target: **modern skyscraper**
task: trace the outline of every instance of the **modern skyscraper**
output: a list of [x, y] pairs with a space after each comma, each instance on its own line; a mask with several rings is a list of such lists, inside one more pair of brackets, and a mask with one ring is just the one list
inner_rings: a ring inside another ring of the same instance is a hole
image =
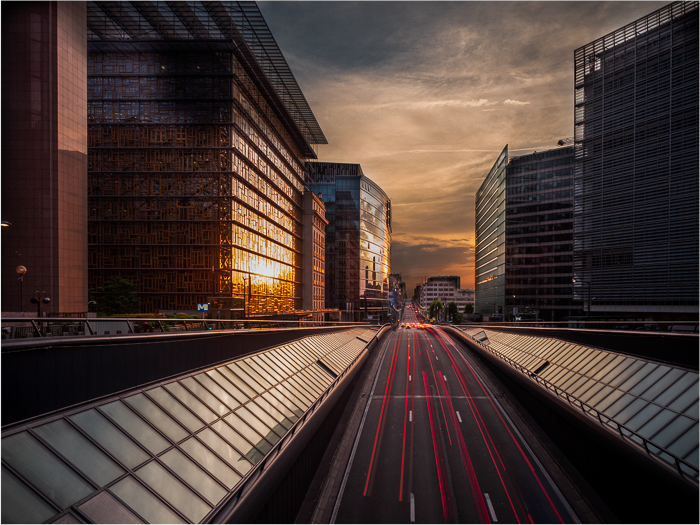
[[506, 166], [508, 162], [508, 146], [506, 145], [480, 187], [476, 194], [475, 221], [476, 240], [475, 273], [475, 312], [487, 315], [504, 314], [505, 305], [505, 232]]
[[[321, 194], [317, 195], [311, 191], [306, 191], [304, 195], [304, 212], [303, 223], [304, 227], [303, 289], [302, 309], [306, 311], [312, 310], [317, 311], [325, 308], [325, 233], [328, 222], [325, 216], [325, 207]], [[315, 311], [312, 318], [316, 321], [324, 321], [324, 313]]]
[[[86, 51], [86, 4], [81, 2], [3, 2], [2, 12], [2, 222], [11, 224], [2, 230], [2, 309], [7, 312], [36, 312], [36, 307], [28, 302], [36, 291], [50, 298], [50, 304], [42, 304], [42, 313], [84, 313], [88, 311], [87, 252], [87, 134], [86, 96], [87, 82]], [[17, 266], [23, 266], [27, 269], [23, 282], [18, 281]]]
[[560, 320], [580, 312], [581, 305], [574, 306], [572, 302], [573, 244], [573, 146], [569, 146], [510, 158], [506, 167], [505, 242], [505, 298], [507, 319], [514, 315], [530, 314], [526, 318], [536, 315], [538, 319], [551, 320]]
[[668, 315], [677, 319], [684, 314], [698, 318], [698, 170], [698, 2], [675, 2], [575, 50], [575, 157], [574, 258], [575, 298], [580, 301], [591, 295], [591, 313], [617, 315], [624, 312], [644, 316]]
[[354, 313], [344, 314], [351, 319], [360, 320], [369, 315], [375, 318], [387, 311], [388, 285], [388, 276], [390, 272], [391, 224], [391, 201], [380, 187], [363, 174], [360, 164], [309, 162], [308, 166], [310, 185], [313, 191], [321, 193], [326, 207], [326, 217], [329, 221], [326, 233], [326, 307]]
[[138, 282], [142, 311], [195, 309], [197, 303], [210, 301], [238, 316], [294, 310], [302, 307], [302, 215], [305, 159], [316, 158], [312, 145], [327, 142], [255, 2], [88, 2], [89, 240], [90, 286], [95, 289], [116, 275]]

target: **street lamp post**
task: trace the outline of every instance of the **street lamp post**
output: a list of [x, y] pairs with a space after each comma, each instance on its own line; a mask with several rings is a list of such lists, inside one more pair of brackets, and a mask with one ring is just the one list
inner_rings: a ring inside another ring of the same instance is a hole
[[40, 295], [38, 291], [35, 291], [35, 295], [29, 301], [37, 305], [37, 317], [41, 317], [41, 303], [49, 304], [51, 300], [46, 295], [45, 291], [42, 292], [44, 296], [43, 299], [40, 299]]
[[581, 280], [573, 279], [572, 278], [572, 283], [575, 283], [580, 282], [588, 285], [588, 299], [587, 317], [590, 317], [591, 303], [591, 289], [590, 282]]
[[27, 271], [27, 268], [21, 265], [16, 267], [16, 271], [19, 275], [18, 279], [20, 282], [20, 301], [21, 312], [25, 311], [24, 310], [23, 301], [23, 278]]

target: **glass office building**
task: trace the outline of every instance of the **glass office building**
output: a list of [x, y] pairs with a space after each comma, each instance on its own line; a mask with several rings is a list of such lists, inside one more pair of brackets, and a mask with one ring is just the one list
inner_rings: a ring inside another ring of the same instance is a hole
[[313, 145], [327, 142], [256, 4], [251, 2], [88, 2], [88, 107], [89, 283], [94, 290], [115, 275], [137, 281], [142, 311], [169, 310], [195, 310], [197, 303], [208, 302], [236, 317], [301, 309], [302, 253], [302, 206], [305, 159], [315, 158]]
[[593, 313], [613, 315], [622, 312], [646, 315], [698, 318], [698, 171], [698, 2], [675, 2], [575, 50], [575, 110], [574, 276], [578, 282], [573, 291], [578, 302], [591, 292]]
[[388, 277], [391, 272], [390, 263], [391, 233], [391, 201], [380, 187], [363, 174], [360, 164], [309, 162], [308, 167], [311, 189], [317, 193], [321, 193], [326, 207], [326, 217], [329, 222], [326, 231], [326, 308], [338, 308], [350, 319], [359, 320], [369, 315], [375, 319], [387, 311], [388, 289]]
[[573, 171], [574, 153], [573, 146], [569, 146], [510, 158], [506, 170], [505, 281], [506, 315], [526, 319], [562, 320], [567, 316], [579, 314], [582, 304], [572, 305], [573, 248]]
[[476, 208], [475, 231], [476, 235], [475, 276], [475, 311], [484, 315], [505, 314], [505, 227], [506, 215], [505, 211], [506, 199], [506, 166], [508, 162], [508, 146], [506, 145], [476, 194]]

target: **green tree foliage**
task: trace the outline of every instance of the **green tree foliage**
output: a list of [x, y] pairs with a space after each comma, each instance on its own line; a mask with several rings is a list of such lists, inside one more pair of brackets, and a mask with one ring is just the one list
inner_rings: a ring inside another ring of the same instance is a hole
[[454, 321], [455, 318], [458, 313], [458, 307], [456, 303], [454, 302], [449, 302], [447, 306], [447, 313], [450, 319]]
[[429, 309], [429, 317], [430, 319], [438, 317], [438, 313], [443, 311], [443, 307], [442, 303], [438, 300], [436, 299], [430, 304]]
[[469, 314], [474, 313], [474, 305], [471, 303], [467, 303], [465, 306], [464, 310], [464, 314]]
[[110, 278], [106, 285], [97, 289], [96, 295], [98, 316], [111, 316], [121, 314], [127, 314], [138, 313], [140, 309], [137, 288], [137, 284], [130, 280], [115, 276]]

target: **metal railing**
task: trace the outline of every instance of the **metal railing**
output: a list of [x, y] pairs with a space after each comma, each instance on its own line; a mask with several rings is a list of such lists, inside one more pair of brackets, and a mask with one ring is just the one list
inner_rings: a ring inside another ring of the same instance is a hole
[[[635, 431], [607, 416], [585, 402], [569, 394], [560, 388], [487, 345], [460, 330], [464, 336], [468, 338], [475, 344], [499, 358], [549, 391], [566, 400], [570, 405], [581, 409], [584, 414], [597, 421], [602, 425], [614, 429], [625, 440], [638, 446], [642, 446], [648, 455], [656, 459], [660, 459], [674, 466], [682, 477], [698, 482], [699, 469], [671, 452], [655, 444]], [[690, 471], [685, 473], [684, 468]]]
[[699, 321], [662, 321], [640, 320], [585, 320], [551, 321], [538, 320], [540, 321], [497, 321], [491, 322], [487, 321], [471, 322], [463, 321], [462, 326], [506, 327], [511, 328], [515, 327], [542, 328], [610, 330], [683, 333], [698, 334], [700, 326]]
[[298, 320], [208, 319], [152, 318], [76, 318], [54, 317], [2, 317], [2, 339], [24, 339], [32, 337], [51, 337], [143, 334], [154, 332], [175, 332], [269, 329], [341, 326], [365, 326], [369, 323]]

